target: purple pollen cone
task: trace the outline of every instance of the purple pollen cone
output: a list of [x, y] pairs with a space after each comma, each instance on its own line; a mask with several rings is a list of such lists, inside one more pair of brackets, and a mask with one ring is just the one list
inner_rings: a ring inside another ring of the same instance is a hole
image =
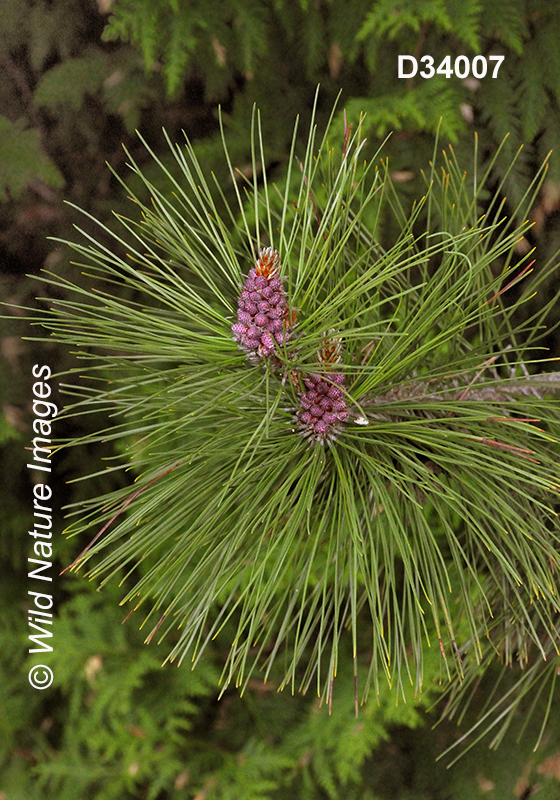
[[343, 424], [348, 417], [346, 399], [343, 392], [339, 387], [344, 382], [345, 376], [340, 373], [330, 373], [325, 375], [313, 374], [308, 376], [303, 380], [307, 390], [300, 395], [300, 408], [297, 413], [296, 420], [302, 435], [312, 443], [316, 441], [321, 444], [333, 442], [340, 432]]
[[272, 355], [276, 349], [276, 344], [281, 345], [289, 340], [290, 334], [288, 330], [290, 316], [282, 280], [279, 276], [279, 253], [269, 247], [260, 250], [255, 267], [250, 270], [238, 302], [237, 322], [232, 325], [232, 332], [239, 345], [248, 355], [262, 358]]

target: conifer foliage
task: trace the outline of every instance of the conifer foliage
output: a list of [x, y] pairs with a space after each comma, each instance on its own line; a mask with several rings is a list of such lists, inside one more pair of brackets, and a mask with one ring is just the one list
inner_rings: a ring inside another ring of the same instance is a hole
[[[157, 159], [169, 186], [165, 193], [151, 183], [129, 154], [129, 164], [144, 193], [127, 189], [137, 212], [132, 220], [120, 217], [121, 235], [101, 226], [99, 240], [84, 231], [88, 243], [71, 243], [90, 282], [89, 288], [50, 275], [50, 282], [75, 296], [57, 301], [37, 319], [58, 341], [76, 348], [83, 364], [63, 386], [72, 399], [65, 414], [83, 415], [97, 408], [108, 412], [107, 427], [70, 444], [80, 447], [99, 439], [120, 444], [111, 469], [134, 475], [135, 482], [76, 507], [69, 534], [88, 533], [90, 542], [70, 567], [96, 578], [129, 577], [122, 601], [133, 624], [143, 624], [148, 643], [176, 630], [169, 660], [198, 662], [212, 638], [229, 645], [220, 683], [244, 688], [257, 668], [266, 679], [282, 662], [282, 686], [315, 690], [330, 704], [347, 628], [351, 643], [357, 705], [384, 682], [421, 688], [427, 646], [439, 653], [444, 682], [460, 687], [497, 653], [506, 663], [548, 664], [558, 645], [558, 456], [559, 414], [550, 394], [560, 386], [560, 375], [539, 365], [541, 328], [554, 297], [520, 328], [515, 313], [555, 266], [542, 264], [531, 282], [534, 259], [515, 256], [515, 245], [528, 229], [527, 210], [545, 175], [541, 169], [512, 219], [504, 218], [500, 195], [480, 207], [489, 172], [478, 175], [476, 155], [465, 171], [451, 149], [434, 153], [423, 197], [407, 211], [401, 207], [380, 153], [368, 154], [361, 123], [338, 141], [319, 140], [313, 123], [303, 148], [295, 131], [285, 177], [273, 186], [264, 172], [243, 185], [224, 150], [238, 204], [231, 208], [218, 182], [202, 169], [190, 144], [170, 145], [175, 163], [172, 170]], [[389, 214], [396, 218], [401, 233], [389, 249], [379, 245], [380, 226]], [[254, 163], [267, 164], [259, 115], [255, 114], [251, 147]]]
[[[237, 96], [231, 123], [233, 131], [241, 134], [253, 101], [274, 117], [277, 138], [290, 134], [283, 122], [293, 107], [293, 97], [303, 75], [307, 85], [319, 82], [335, 94], [342, 87], [346, 94], [344, 100], [351, 115], [366, 111], [368, 129], [381, 138], [391, 131], [405, 131], [409, 134], [434, 134], [440, 124], [444, 137], [456, 143], [464, 137], [473, 121], [482, 135], [484, 147], [494, 151], [507, 134], [504, 161], [494, 164], [501, 177], [508, 176], [508, 192], [518, 203], [531, 180], [533, 163], [542, 162], [559, 138], [560, 63], [557, 45], [560, 35], [557, 0], [351, 0], [312, 3], [307, 0], [280, 0], [274, 3], [226, 1], [219, 4], [181, 0], [114, 0], [103, 37], [130, 42], [142, 52], [147, 69], [162, 69], [170, 95], [178, 92], [185, 76], [200, 71], [207, 76], [209, 97], [218, 97], [245, 77], [245, 91]], [[433, 57], [435, 68], [447, 57], [453, 65], [457, 57], [505, 55], [498, 79], [436, 75], [427, 81], [418, 75], [408, 80], [397, 79], [397, 54]], [[424, 149], [422, 136], [414, 135], [410, 143], [401, 142], [393, 154], [398, 169], [418, 168], [417, 151]], [[526, 148], [508, 173], [513, 155], [522, 144]], [[560, 178], [560, 167], [553, 161], [551, 169], [555, 181]], [[290, 87], [290, 92], [278, 91], [278, 85]]]

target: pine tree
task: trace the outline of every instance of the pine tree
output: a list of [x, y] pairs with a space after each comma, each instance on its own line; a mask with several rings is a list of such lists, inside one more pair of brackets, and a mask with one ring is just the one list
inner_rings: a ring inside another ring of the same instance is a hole
[[[197, 664], [213, 638], [230, 643], [221, 678], [223, 691], [232, 683], [244, 690], [258, 668], [266, 681], [282, 662], [280, 685], [306, 692], [312, 685], [331, 709], [335, 678], [344, 661], [346, 629], [351, 642], [356, 709], [387, 680], [404, 694], [408, 682], [420, 693], [428, 647], [439, 652], [441, 678], [452, 694], [449, 713], [457, 709], [471, 682], [495, 659], [524, 666], [514, 703], [520, 702], [531, 682], [542, 688], [557, 668], [558, 472], [558, 410], [552, 394], [560, 384], [560, 374], [542, 371], [543, 322], [557, 298], [550, 299], [527, 321], [519, 323], [517, 312], [556, 266], [552, 261], [529, 280], [535, 260], [516, 256], [515, 245], [530, 227], [526, 214], [546, 174], [543, 166], [510, 219], [504, 217], [500, 194], [482, 204], [490, 169], [478, 176], [477, 157], [465, 172], [450, 149], [434, 152], [422, 198], [406, 211], [377, 152], [367, 160], [361, 120], [354, 130], [347, 124], [340, 142], [318, 137], [313, 123], [302, 151], [295, 131], [285, 178], [271, 185], [264, 169], [243, 184], [224, 149], [238, 205], [232, 209], [220, 184], [203, 170], [190, 143], [170, 146], [176, 165], [170, 170], [152, 153], [169, 183], [166, 193], [154, 186], [128, 154], [130, 168], [145, 187], [144, 195], [126, 188], [138, 212], [132, 220], [120, 216], [121, 236], [100, 225], [99, 240], [82, 230], [90, 244], [71, 243], [91, 282], [89, 288], [50, 275], [49, 282], [76, 297], [58, 300], [36, 319], [58, 341], [78, 349], [80, 379], [63, 385], [73, 400], [65, 411], [70, 417], [101, 409], [109, 414], [106, 427], [68, 444], [81, 447], [101, 439], [118, 445], [110, 469], [135, 475], [134, 483], [79, 505], [68, 534], [96, 533], [70, 567], [106, 581], [117, 576], [134, 582], [121, 601], [146, 630], [148, 643], [179, 631], [168, 660]], [[251, 145], [253, 165], [267, 163], [259, 114], [254, 115]], [[401, 232], [388, 250], [379, 243], [380, 225], [392, 214]], [[109, 234], [115, 246], [100, 243]]]

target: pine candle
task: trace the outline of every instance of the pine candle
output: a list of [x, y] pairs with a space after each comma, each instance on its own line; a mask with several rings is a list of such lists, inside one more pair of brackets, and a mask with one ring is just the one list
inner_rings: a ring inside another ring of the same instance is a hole
[[268, 247], [260, 250], [255, 268], [250, 269], [238, 302], [237, 322], [232, 325], [234, 336], [240, 347], [247, 351], [250, 356], [267, 357], [275, 352], [276, 344], [281, 345], [289, 340], [290, 336], [288, 329], [289, 312], [282, 280], [279, 276], [279, 253]]

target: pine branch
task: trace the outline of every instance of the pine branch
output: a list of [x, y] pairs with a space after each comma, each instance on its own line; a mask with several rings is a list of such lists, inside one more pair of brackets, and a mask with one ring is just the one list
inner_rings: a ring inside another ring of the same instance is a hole
[[[135, 576], [122, 601], [143, 612], [150, 642], [180, 628], [168, 660], [198, 662], [209, 642], [218, 637], [228, 643], [221, 684], [245, 687], [258, 667], [267, 678], [285, 651], [283, 686], [307, 690], [312, 684], [330, 707], [346, 628], [353, 641], [354, 676], [363, 661], [369, 673], [359, 692], [363, 701], [384, 675], [403, 692], [408, 681], [421, 691], [425, 647], [435, 645], [449, 682], [462, 682], [467, 662], [492, 658], [485, 644], [491, 631], [495, 652], [505, 647], [513, 624], [524, 646], [545, 654], [541, 635], [553, 629], [560, 606], [554, 586], [560, 559], [557, 515], [559, 412], [552, 395], [560, 385], [560, 373], [528, 374], [529, 352], [539, 334], [516, 321], [516, 311], [546, 274], [535, 275], [527, 257], [516, 263], [514, 246], [531, 224], [504, 219], [501, 201], [490, 198], [485, 217], [479, 214], [488, 173], [468, 181], [451, 148], [432, 162], [425, 197], [405, 212], [377, 153], [365, 164], [362, 123], [351, 130], [347, 122], [337, 150], [324, 137], [318, 148], [314, 124], [302, 151], [295, 133], [285, 181], [272, 192], [265, 171], [240, 190], [228, 150], [224, 153], [238, 202], [233, 208], [199, 163], [192, 147], [171, 145], [174, 169], [157, 160], [170, 191], [155, 186], [131, 158], [130, 166], [150, 200], [128, 190], [138, 212], [137, 219], [120, 218], [113, 251], [86, 233], [87, 244], [72, 244], [91, 279], [91, 288], [52, 276], [51, 283], [75, 294], [57, 301], [36, 320], [59, 340], [77, 349], [86, 369], [65, 385], [72, 400], [65, 413], [70, 417], [100, 409], [112, 414], [104, 428], [69, 444], [77, 446], [102, 439], [119, 445], [114, 461], [137, 476], [134, 484], [77, 506], [69, 534], [98, 530], [71, 568], [87, 566], [89, 577]], [[376, 239], [377, 220], [392, 213], [401, 232], [387, 250]], [[260, 117], [255, 113], [252, 129], [252, 162], [266, 164]], [[523, 199], [525, 209], [544, 180], [541, 169]], [[509, 307], [507, 290], [523, 280], [525, 288]], [[552, 297], [533, 319], [538, 328], [556, 300]]]
[[[361, 400], [361, 407], [366, 410], [373, 406], [387, 406], [409, 400], [430, 401], [438, 403], [442, 400], [456, 401], [460, 403], [464, 400], [487, 403], [508, 403], [520, 396], [533, 396], [541, 400], [551, 392], [560, 391], [560, 372], [524, 376], [522, 379], [497, 379], [492, 386], [480, 386], [485, 381], [481, 376], [475, 384], [469, 383], [466, 388], [457, 380], [452, 381], [453, 390], [449, 389], [449, 384], [418, 382], [405, 383], [391, 389], [385, 394]], [[367, 419], [391, 419], [390, 411], [384, 415], [367, 411]], [[513, 416], [508, 419], [516, 420]]]

